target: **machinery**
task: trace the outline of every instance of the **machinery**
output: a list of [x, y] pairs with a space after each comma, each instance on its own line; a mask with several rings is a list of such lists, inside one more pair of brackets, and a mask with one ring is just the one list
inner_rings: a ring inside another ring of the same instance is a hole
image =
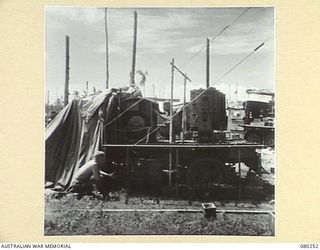
[[[225, 105], [225, 95], [219, 91], [214, 88], [209, 88], [206, 90], [200, 89], [191, 91], [191, 102], [189, 116], [189, 126], [187, 126], [193, 133], [193, 138], [201, 142], [215, 142], [217, 138], [216, 139], [215, 135], [220, 132], [226, 130], [227, 125]], [[201, 96], [198, 98], [196, 97]]]
[[[136, 142], [150, 132], [157, 124], [157, 112], [155, 112], [159, 110], [157, 103], [147, 99], [142, 99], [138, 97], [123, 98], [121, 94], [120, 94], [115, 97], [114, 106], [112, 111], [113, 118], [123, 113], [125, 114], [118, 119], [113, 123], [105, 127], [105, 143], [113, 144], [114, 143], [121, 143], [130, 144]], [[155, 142], [155, 134], [151, 134], [150, 137], [146, 138], [148, 142]]]
[[262, 90], [248, 89], [247, 92], [249, 94], [253, 94], [261, 96], [267, 96], [272, 98], [269, 102], [255, 101], [246, 101], [244, 105], [245, 109], [245, 114], [244, 125], [243, 125], [245, 132], [244, 138], [249, 142], [253, 142], [260, 143], [266, 145], [270, 147], [274, 147], [274, 119], [275, 115], [274, 108], [274, 92], [268, 90], [260, 89]]
[[[173, 119], [175, 131], [173, 143], [168, 142], [168, 129], [163, 129], [169, 126], [168, 122], [157, 123], [170, 117], [165, 117], [159, 110], [157, 103], [147, 99], [135, 98], [123, 99], [119, 96], [115, 97], [111, 120], [120, 115], [118, 120], [105, 126], [103, 147], [107, 153], [108, 171], [116, 171], [119, 178], [119, 184], [132, 191], [146, 191], [158, 193], [162, 193], [166, 190], [173, 191], [204, 198], [211, 196], [219, 190], [224, 194], [228, 190], [238, 190], [242, 184], [242, 174], [241, 167], [245, 164], [249, 171], [260, 172], [259, 159], [255, 149], [263, 147], [263, 145], [241, 142], [231, 142], [226, 140], [226, 131], [227, 121], [225, 107], [225, 95], [214, 88], [191, 90], [191, 101], [185, 109], [177, 109]], [[181, 119], [185, 119], [185, 127], [181, 127]]]

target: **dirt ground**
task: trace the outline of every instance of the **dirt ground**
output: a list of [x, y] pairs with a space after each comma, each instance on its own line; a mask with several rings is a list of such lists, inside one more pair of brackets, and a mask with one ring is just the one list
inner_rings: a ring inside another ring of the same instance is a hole
[[[240, 214], [218, 213], [216, 220], [206, 218], [203, 212], [192, 213], [170, 212], [130, 212], [126, 211], [120, 212], [103, 211], [106, 209], [168, 209], [172, 208], [177, 209], [196, 209], [201, 210], [201, 202], [169, 199], [162, 199], [158, 200], [154, 198], [140, 197], [131, 197], [127, 200], [124, 192], [120, 192], [108, 201], [99, 199], [88, 195], [79, 200], [72, 194], [67, 195], [59, 198], [52, 194], [47, 193], [45, 197], [45, 218], [44, 229], [45, 235], [152, 235], [243, 235], [270, 236], [274, 235], [274, 226], [270, 215], [266, 214]], [[274, 206], [273, 201], [255, 202], [245, 202], [230, 201], [226, 202], [214, 202], [217, 208], [224, 210], [253, 210], [274, 211]]]

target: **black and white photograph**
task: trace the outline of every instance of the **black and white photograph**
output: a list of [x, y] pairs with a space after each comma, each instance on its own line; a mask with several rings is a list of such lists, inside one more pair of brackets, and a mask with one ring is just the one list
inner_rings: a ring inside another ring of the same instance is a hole
[[44, 89], [45, 93], [43, 122], [44, 130], [44, 205], [43, 232], [44, 236], [99, 235], [171, 235], [276, 236], [276, 212], [275, 185], [276, 181], [275, 124], [276, 97], [275, 18], [276, 8], [272, 6], [210, 7], [98, 7], [46, 6], [44, 10]]

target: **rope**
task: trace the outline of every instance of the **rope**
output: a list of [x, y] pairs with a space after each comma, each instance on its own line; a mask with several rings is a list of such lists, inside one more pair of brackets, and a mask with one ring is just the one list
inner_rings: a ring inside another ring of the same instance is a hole
[[[167, 123], [177, 115], [180, 113], [178, 112], [173, 115], [172, 115], [165, 121], [161, 124], [160, 125], [156, 125], [158, 126], [148, 134], [141, 139], [137, 142], [134, 144], [136, 145], [140, 143], [142, 141], [148, 136], [158, 130], [159, 128]], [[206, 89], [192, 100], [192, 101], [189, 102], [191, 103], [187, 103], [181, 107], [180, 111], [184, 110], [186, 106], [190, 105], [192, 103], [205, 93], [205, 92], [210, 88]]]
[[[251, 52], [245, 57], [241, 60], [234, 66], [224, 74], [217, 80], [212, 84], [215, 84], [220, 81], [230, 73], [244, 61], [248, 58], [255, 52], [261, 48], [267, 41], [271, 39], [271, 37], [270, 37], [258, 46]], [[154, 133], [156, 131], [162, 126], [167, 123], [177, 115], [180, 113], [178, 112], [175, 114], [170, 116], [166, 121], [159, 125], [153, 130], [152, 130], [150, 134]], [[191, 104], [206, 92], [209, 88], [208, 88], [202, 92], [191, 101], [188, 103], [187, 103], [181, 107], [181, 111], [185, 109], [187, 106]], [[135, 145], [139, 144], [142, 141], [148, 136], [150, 135], [148, 133], [147, 135], [135, 143]]]
[[114, 122], [122, 116], [128, 111], [143, 100], [145, 99], [143, 98], [140, 99], [125, 110], [109, 122], [105, 125], [104, 126], [104, 127], [108, 126], [112, 123]]

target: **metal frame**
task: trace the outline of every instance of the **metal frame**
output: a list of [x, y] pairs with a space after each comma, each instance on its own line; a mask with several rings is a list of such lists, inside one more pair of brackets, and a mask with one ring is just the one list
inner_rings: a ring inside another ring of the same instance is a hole
[[[139, 148], [157, 148], [161, 150], [164, 149], [169, 149], [171, 153], [174, 148], [176, 152], [175, 166], [179, 165], [180, 154], [179, 149], [193, 149], [197, 148], [208, 149], [237, 149], [237, 154], [238, 174], [239, 178], [238, 185], [238, 199], [241, 199], [241, 192], [242, 194], [241, 185], [241, 148], [261, 148], [265, 145], [257, 144], [190, 144], [186, 143], [182, 144], [176, 143], [171, 144], [133, 144], [135, 145], [129, 144], [104, 144], [103, 147], [108, 148], [126, 148], [126, 165], [129, 166], [130, 162], [130, 149]], [[169, 165], [169, 177], [172, 171], [173, 160], [172, 158], [171, 167]], [[169, 178], [169, 190], [171, 187], [171, 178]], [[130, 170], [133, 171], [133, 169]]]

